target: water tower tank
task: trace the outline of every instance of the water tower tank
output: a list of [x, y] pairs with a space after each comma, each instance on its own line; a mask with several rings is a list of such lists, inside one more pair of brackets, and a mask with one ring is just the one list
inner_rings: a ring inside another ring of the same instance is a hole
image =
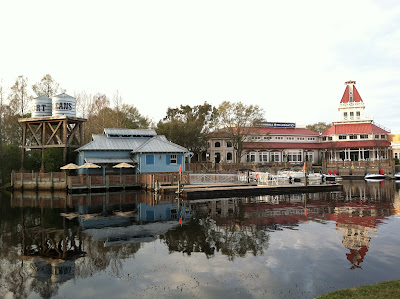
[[44, 95], [38, 97], [33, 99], [32, 110], [32, 117], [34, 118], [50, 116], [52, 115], [52, 99]]
[[52, 115], [54, 116], [58, 116], [65, 115], [71, 117], [75, 117], [76, 115], [76, 99], [64, 93], [63, 93], [56, 96], [53, 96], [53, 108]]

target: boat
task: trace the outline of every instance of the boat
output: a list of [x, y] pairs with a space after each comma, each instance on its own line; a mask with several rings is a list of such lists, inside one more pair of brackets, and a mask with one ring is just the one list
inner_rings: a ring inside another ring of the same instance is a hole
[[385, 174], [373, 174], [367, 173], [369, 174], [365, 175], [365, 180], [383, 180], [387, 177], [386, 176]]
[[395, 173], [395, 178], [396, 180], [400, 180], [400, 171], [399, 173]]

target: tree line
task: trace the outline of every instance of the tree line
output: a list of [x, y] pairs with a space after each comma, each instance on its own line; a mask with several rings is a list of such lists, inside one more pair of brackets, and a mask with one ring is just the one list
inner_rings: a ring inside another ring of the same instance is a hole
[[[123, 98], [117, 90], [111, 97], [103, 93], [89, 94], [85, 90], [72, 94], [76, 99], [76, 108], [77, 116], [87, 119], [84, 125], [83, 137], [85, 143], [90, 142], [93, 134], [101, 134], [104, 128], [155, 129], [157, 134], [166, 136], [168, 140], [185, 147], [195, 154], [196, 159], [200, 160], [204, 159], [201, 154], [205, 152], [207, 147], [207, 140], [211, 132], [223, 132], [230, 141], [237, 154], [237, 161], [242, 155], [242, 148], [245, 137], [249, 134], [248, 127], [254, 126], [264, 121], [264, 110], [257, 105], [249, 105], [239, 102], [224, 101], [218, 106], [214, 106], [206, 102], [196, 106], [182, 105], [175, 107], [169, 107], [164, 118], [156, 123], [152, 122], [150, 118], [141, 114], [135, 106], [124, 102]], [[17, 119], [31, 117], [30, 108], [33, 98], [44, 95], [50, 98], [65, 91], [61, 86], [50, 74], [45, 74], [41, 80], [30, 86], [27, 78], [21, 75], [17, 77], [14, 84], [8, 88], [0, 85], [0, 184], [9, 180], [11, 170], [19, 171], [21, 155], [22, 129]], [[45, 151], [45, 171], [59, 171], [59, 167], [62, 166], [61, 149], [54, 148]], [[38, 171], [40, 167], [40, 158], [39, 151], [27, 151], [24, 166], [26, 170]], [[321, 130], [325, 123], [318, 123], [309, 128], [315, 130]], [[70, 155], [70, 161], [74, 161], [73, 151]]]

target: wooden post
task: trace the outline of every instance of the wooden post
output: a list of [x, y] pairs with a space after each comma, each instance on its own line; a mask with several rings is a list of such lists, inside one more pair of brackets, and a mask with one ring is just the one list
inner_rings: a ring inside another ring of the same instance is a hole
[[63, 126], [62, 139], [64, 147], [63, 148], [63, 163], [66, 164], [67, 152], [67, 120], [66, 118], [64, 121], [63, 119]]
[[50, 173], [51, 177], [51, 189], [53, 192], [54, 188], [53, 173], [53, 172]]
[[38, 184], [39, 186], [38, 181], [38, 174], [36, 171], [35, 176], [35, 184], [36, 182], [35, 187], [36, 192], [39, 188]]
[[22, 192], [24, 188], [23, 177], [23, 172], [21, 172], [21, 188]]
[[27, 125], [28, 124], [24, 123], [23, 128], [22, 144], [21, 153], [21, 170], [25, 169], [24, 168], [25, 149], [26, 141], [26, 135]]

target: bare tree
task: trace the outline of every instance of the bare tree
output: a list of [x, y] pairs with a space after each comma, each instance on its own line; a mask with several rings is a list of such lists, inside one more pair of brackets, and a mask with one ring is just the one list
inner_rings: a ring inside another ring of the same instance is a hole
[[120, 126], [120, 114], [121, 106], [123, 103], [122, 97], [119, 94], [118, 90], [117, 90], [113, 98], [114, 109], [116, 113], [116, 127], [119, 128]]
[[59, 84], [52, 78], [50, 74], [45, 74], [47, 75], [44, 75], [40, 82], [38, 82], [32, 86], [32, 89], [37, 96], [41, 96], [44, 95], [50, 98], [58, 93], [60, 90]]
[[11, 91], [8, 97], [9, 101], [9, 105], [14, 114], [18, 114], [23, 117], [26, 112], [27, 108], [28, 107], [31, 100], [31, 96], [28, 94], [27, 85], [27, 80], [28, 79], [21, 75], [19, 75], [14, 84], [11, 88]]
[[218, 108], [218, 125], [221, 129], [223, 131], [228, 134], [233, 146], [236, 151], [236, 162], [240, 162], [242, 156], [243, 148], [243, 143], [251, 131], [252, 127], [263, 121], [263, 116], [264, 110], [257, 105], [250, 105], [248, 106], [240, 102], [234, 103], [224, 101]]

